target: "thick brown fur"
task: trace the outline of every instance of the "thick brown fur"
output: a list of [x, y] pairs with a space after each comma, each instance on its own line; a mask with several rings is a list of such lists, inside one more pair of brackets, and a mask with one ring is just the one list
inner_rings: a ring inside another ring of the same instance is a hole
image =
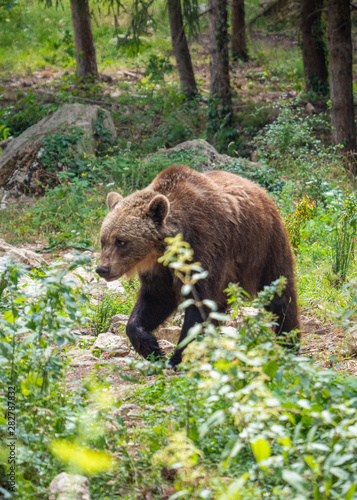
[[[272, 200], [263, 189], [253, 182], [233, 174], [222, 171], [213, 171], [202, 174], [182, 165], [175, 165], [160, 173], [148, 187], [123, 199], [116, 193], [109, 193], [108, 198], [109, 213], [103, 223], [101, 232], [102, 252], [98, 272], [109, 281], [137, 270], [141, 283], [139, 296], [127, 326], [127, 333], [135, 349], [144, 356], [161, 354], [156, 338], [151, 334], [179, 305], [181, 283], [173, 275], [171, 270], [158, 263], [157, 259], [165, 250], [165, 238], [181, 233], [194, 250], [195, 259], [209, 272], [208, 277], [195, 286], [201, 300], [208, 298], [214, 300], [222, 312], [227, 308], [227, 300], [224, 291], [230, 282], [237, 283], [252, 296], [281, 276], [287, 277], [287, 285], [281, 298], [275, 296], [269, 308], [279, 318], [277, 332], [288, 332], [299, 327], [299, 319], [294, 277], [294, 261], [284, 224]], [[188, 330], [195, 323], [203, 320], [195, 305], [186, 310], [180, 341], [185, 338]], [[174, 366], [181, 361], [182, 350], [176, 350], [170, 362]]]

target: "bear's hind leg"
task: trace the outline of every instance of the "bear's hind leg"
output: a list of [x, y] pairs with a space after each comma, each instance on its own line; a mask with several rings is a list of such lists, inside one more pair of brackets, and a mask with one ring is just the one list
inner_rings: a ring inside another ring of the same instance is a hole
[[[295, 329], [299, 328], [299, 314], [297, 304], [296, 292], [294, 288], [287, 286], [281, 297], [276, 294], [270, 304], [266, 309], [274, 314], [277, 318], [278, 325], [276, 328], [276, 333], [280, 338], [284, 346], [290, 348], [294, 348], [296, 343], [289, 335], [284, 335], [284, 332], [288, 333]], [[285, 336], [287, 340], [283, 340]], [[296, 340], [300, 339], [298, 336]]]

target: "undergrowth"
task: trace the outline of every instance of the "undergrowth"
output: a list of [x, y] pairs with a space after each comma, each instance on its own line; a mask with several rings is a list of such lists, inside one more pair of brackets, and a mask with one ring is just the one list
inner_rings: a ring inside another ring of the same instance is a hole
[[[48, 270], [37, 275], [35, 289], [24, 287], [19, 280], [25, 270], [8, 262], [3, 267], [0, 276], [0, 296], [2, 312], [0, 342], [3, 369], [0, 374], [2, 387], [13, 386], [16, 394], [17, 436], [17, 494], [25, 499], [46, 497], [49, 481], [64, 469], [90, 477], [92, 498], [124, 498], [131, 500], [149, 492], [153, 499], [169, 494], [171, 498], [206, 499], [244, 498], [303, 499], [356, 499], [357, 473], [355, 461], [357, 389], [356, 378], [346, 378], [332, 371], [323, 371], [306, 358], [284, 350], [272, 335], [273, 316], [261, 308], [285, 287], [284, 279], [278, 280], [251, 300], [234, 284], [227, 291], [234, 318], [244, 305], [255, 309], [255, 314], [244, 315], [236, 327], [214, 326], [212, 320], [225, 321], [228, 317], [217, 312], [213, 301], [204, 301], [211, 312], [207, 321], [191, 329], [185, 343], [192, 342], [186, 349], [181, 374], [168, 377], [161, 362], [127, 360], [128, 370], [106, 362], [108, 373], [119, 374], [127, 382], [140, 384], [145, 376], [156, 376], [131, 394], [130, 400], [141, 407], [141, 423], [133, 428], [119, 411], [123, 401], [116, 401], [108, 390], [111, 377], [103, 373], [91, 376], [75, 391], [64, 392], [61, 379], [65, 363], [57, 351], [72, 339], [75, 325], [86, 320], [80, 311], [83, 307], [83, 293], [65, 282], [65, 271]], [[186, 244], [175, 238], [163, 259], [184, 281], [183, 293], [187, 295], [197, 279], [204, 279], [205, 273], [189, 260], [192, 256]], [[345, 327], [351, 327], [356, 308], [355, 288], [351, 286], [349, 302], [338, 314]], [[0, 451], [2, 482], [6, 489], [7, 449], [2, 447]], [[2, 416], [0, 432], [5, 436], [6, 421]], [[5, 408], [7, 392], [2, 392], [0, 405]], [[185, 300], [181, 309], [193, 302]], [[70, 270], [80, 263], [75, 261]]]

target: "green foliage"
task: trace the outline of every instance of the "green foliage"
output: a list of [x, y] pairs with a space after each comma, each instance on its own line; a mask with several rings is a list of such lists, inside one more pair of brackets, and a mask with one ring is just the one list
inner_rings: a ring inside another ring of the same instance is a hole
[[144, 75], [154, 82], [162, 81], [164, 80], [164, 76], [166, 72], [171, 72], [173, 69], [173, 67], [169, 60], [163, 57], [160, 57], [154, 54], [152, 54], [149, 58], [147, 66], [145, 70]]
[[0, 139], [2, 140], [6, 140], [8, 138], [9, 134], [9, 128], [4, 125], [1, 125], [0, 128]]
[[98, 109], [97, 119], [93, 121], [93, 125], [96, 135], [99, 139], [98, 152], [102, 152], [106, 150], [106, 148], [114, 142], [114, 138], [112, 132], [107, 128], [105, 123], [106, 115], [102, 109]]
[[98, 304], [92, 306], [88, 314], [89, 324], [92, 330], [94, 330], [95, 335], [99, 335], [101, 333], [107, 332], [110, 326], [110, 319], [116, 314], [124, 314], [129, 315], [135, 305], [137, 292], [139, 287], [139, 282], [136, 280], [130, 280], [129, 282], [123, 281], [123, 285], [125, 289], [125, 295], [118, 296], [118, 294], [111, 294], [109, 293], [104, 295], [99, 298]]
[[51, 41], [51, 48], [53, 51], [53, 55], [44, 55], [44, 61], [49, 64], [55, 64], [62, 63], [65, 67], [70, 66], [68, 67], [75, 66], [75, 48], [74, 44], [73, 35], [69, 29], [65, 28], [58, 39]]
[[197, 38], [200, 31], [199, 5], [197, 0], [182, 0], [182, 10], [185, 28], [186, 33], [188, 34], [189, 38]]
[[[253, 165], [250, 163], [239, 159], [235, 159], [231, 163], [225, 167], [225, 170], [244, 177], [256, 182], [263, 187], [268, 191], [272, 193], [280, 193], [283, 189], [285, 185], [285, 181], [277, 177], [277, 173], [274, 168], [262, 166], [257, 164]], [[218, 166], [219, 167], [215, 167], [219, 169], [222, 167]]]
[[[57, 130], [50, 132], [43, 138], [42, 145], [43, 151], [41, 155], [41, 161], [46, 170], [53, 172], [64, 169], [69, 171], [74, 174], [82, 173], [83, 167], [83, 159], [79, 157], [78, 145], [83, 141], [84, 131], [77, 127], [62, 126]], [[82, 148], [84, 148], [84, 144], [82, 144]]]
[[355, 196], [355, 192], [345, 198], [341, 214], [334, 231], [334, 239], [333, 254], [332, 271], [337, 277], [336, 283], [342, 283], [345, 281], [350, 265], [351, 260], [354, 255], [355, 241], [357, 230], [357, 205]]
[[277, 162], [289, 155], [291, 157], [300, 157], [309, 154], [319, 153], [322, 145], [321, 140], [317, 139], [314, 130], [318, 130], [326, 127], [326, 123], [320, 116], [306, 117], [289, 105], [280, 106], [278, 117], [273, 123], [266, 125], [261, 134], [258, 135], [255, 141], [260, 159], [264, 159], [273, 162]]
[[132, 36], [136, 53], [138, 52], [141, 44], [140, 39], [140, 35], [146, 32], [149, 25], [153, 24], [154, 20], [151, 14], [151, 8], [154, 0], [134, 0], [131, 4], [131, 8], [130, 13], [131, 17], [130, 26], [128, 32], [128, 37]]
[[48, 103], [46, 104], [39, 104], [40, 99], [30, 91], [24, 96], [20, 93], [18, 97], [24, 97], [17, 105], [5, 106], [0, 109], [0, 125], [1, 125], [9, 129], [10, 135], [17, 136], [32, 125], [36, 123], [49, 114], [57, 109], [57, 106]]
[[301, 229], [314, 215], [315, 210], [314, 201], [305, 194], [302, 199], [298, 200], [297, 204], [294, 212], [288, 216], [285, 220], [285, 224], [289, 234], [290, 243], [293, 248], [296, 254], [301, 242]]
[[239, 139], [237, 130], [232, 125], [232, 110], [226, 104], [221, 102], [221, 99], [217, 98], [210, 98], [208, 104], [208, 116], [206, 133], [210, 143], [213, 143], [219, 153], [228, 153], [230, 143], [235, 143], [236, 149], [239, 149]]
[[94, 187], [89, 194], [89, 182], [85, 173], [79, 178], [63, 172], [61, 176], [61, 183], [51, 190], [31, 207], [27, 207], [23, 213], [12, 225], [19, 234], [28, 233], [29, 235], [38, 233], [53, 237], [49, 244], [51, 248], [59, 247], [66, 243], [76, 248], [88, 247], [88, 239], [93, 237], [93, 227], [98, 228], [101, 220], [105, 213], [104, 193]]
[[8, 19], [16, 6], [18, 5], [18, 1], [16, 0], [1, 0], [0, 3], [0, 23], [6, 22], [6, 19]]
[[266, 125], [272, 121], [276, 110], [269, 105], [264, 105], [258, 104], [249, 101], [244, 103], [241, 110], [237, 111], [234, 116], [234, 121], [239, 124], [242, 129], [243, 134], [247, 135], [256, 134]]
[[2, 367], [1, 375], [4, 386], [11, 384], [15, 385], [26, 396], [37, 389], [46, 390], [51, 380], [59, 377], [61, 365], [60, 359], [55, 355], [53, 347], [54, 342], [60, 347], [74, 338], [70, 332], [74, 321], [79, 320], [78, 313], [78, 301], [83, 304], [86, 299], [84, 295], [66, 283], [65, 274], [79, 265], [87, 262], [86, 257], [73, 263], [67, 270], [59, 272], [54, 268], [44, 272], [37, 273], [35, 284], [30, 286], [22, 286], [20, 280], [24, 273], [24, 268], [9, 261], [1, 270], [0, 281], [0, 298], [4, 316], [0, 320], [1, 324], [0, 339], [0, 356]]
[[[5, 125], [0, 125], [0, 140], [6, 140], [8, 138], [9, 132], [9, 128], [5, 127]], [[2, 150], [0, 147], [0, 155], [2, 154]]]

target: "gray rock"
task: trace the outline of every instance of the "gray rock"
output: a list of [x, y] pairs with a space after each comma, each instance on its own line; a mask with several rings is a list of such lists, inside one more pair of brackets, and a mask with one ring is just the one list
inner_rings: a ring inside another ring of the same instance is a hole
[[301, 328], [300, 328], [302, 332], [309, 334], [317, 334], [322, 335], [327, 334], [329, 330], [328, 325], [323, 325], [323, 323], [318, 319], [319, 318], [302, 315], [300, 317]]
[[162, 339], [157, 341], [161, 350], [165, 355], [169, 354], [175, 349], [175, 345], [167, 340]]
[[121, 314], [115, 314], [110, 320], [111, 324], [115, 327], [117, 328], [120, 326], [126, 326], [127, 323], [129, 319], [129, 315]]
[[75, 475], [69, 474], [62, 472], [54, 478], [50, 484], [49, 490], [50, 490], [49, 500], [90, 500], [89, 483], [88, 478], [80, 475]]
[[94, 120], [98, 119], [98, 111], [101, 110], [106, 115], [103, 124], [115, 137], [116, 133], [114, 124], [108, 111], [96, 106], [83, 105], [75, 103], [64, 105], [52, 115], [44, 118], [39, 122], [29, 128], [7, 146], [0, 158], [0, 188], [2, 192], [0, 206], [6, 208], [8, 196], [20, 196], [26, 193], [37, 194], [39, 189], [39, 181], [49, 185], [56, 182], [57, 177], [54, 172], [47, 172], [46, 168], [42, 166], [41, 159], [43, 152], [41, 145], [44, 138], [48, 133], [59, 129], [63, 126], [75, 126], [86, 132], [77, 147], [79, 155], [94, 153], [97, 147], [98, 139], [94, 124]]
[[259, 311], [258, 309], [251, 307], [243, 307], [239, 310], [239, 314], [233, 318], [232, 317], [225, 323], [226, 327], [231, 327], [235, 328], [243, 322], [244, 317], [249, 316], [250, 316], [254, 317], [258, 315]]
[[125, 290], [123, 285], [122, 284], [119, 280], [117, 280], [110, 282], [106, 282], [102, 277], [101, 280], [105, 288], [105, 284], [107, 289], [112, 292], [116, 292], [121, 294], [125, 294]]
[[44, 258], [40, 255], [28, 249], [16, 247], [7, 243], [2, 239], [0, 239], [0, 257], [7, 257], [18, 263], [21, 263], [27, 266], [31, 269], [43, 266], [47, 264]]
[[181, 330], [181, 328], [176, 326], [173, 326], [164, 328], [166, 327], [159, 328], [155, 334], [156, 338], [159, 340], [165, 340], [170, 342], [176, 345], [178, 342], [180, 336]]
[[110, 351], [112, 356], [120, 357], [124, 357], [130, 354], [131, 348], [126, 338], [115, 335], [112, 333], [108, 332], [106, 333], [99, 334], [91, 349], [93, 350], [95, 349], [106, 350]]
[[95, 271], [96, 266], [97, 265], [93, 264], [91, 270], [81, 267], [76, 268], [73, 272], [69, 273], [66, 275], [69, 280], [71, 280], [76, 287], [81, 286], [90, 286], [91, 288], [90, 295], [97, 297], [101, 297], [105, 291], [115, 292], [119, 294], [125, 294], [125, 290], [122, 284], [119, 280], [112, 282], [107, 282], [103, 278], [99, 278], [99, 277]]
[[118, 415], [122, 417], [130, 417], [134, 418], [136, 417], [140, 417], [140, 415], [143, 411], [143, 408], [133, 403], [124, 403], [124, 404], [120, 406], [120, 408], [114, 410], [113, 413], [114, 415]]
[[172, 148], [164, 150], [159, 150], [157, 154], [162, 154], [165, 156], [169, 157], [180, 152], [189, 151], [191, 152], [193, 157], [197, 158], [197, 166], [201, 167], [204, 170], [209, 170], [216, 166], [220, 165], [225, 166], [230, 164], [235, 161], [238, 161], [247, 165], [248, 166], [258, 166], [263, 169], [263, 167], [257, 163], [251, 162], [245, 159], [237, 159], [224, 154], [219, 154], [213, 146], [203, 139], [199, 139], [197, 140], [187, 141], [179, 144]]
[[316, 108], [309, 102], [308, 102], [305, 107], [306, 112], [311, 116], [316, 113]]

